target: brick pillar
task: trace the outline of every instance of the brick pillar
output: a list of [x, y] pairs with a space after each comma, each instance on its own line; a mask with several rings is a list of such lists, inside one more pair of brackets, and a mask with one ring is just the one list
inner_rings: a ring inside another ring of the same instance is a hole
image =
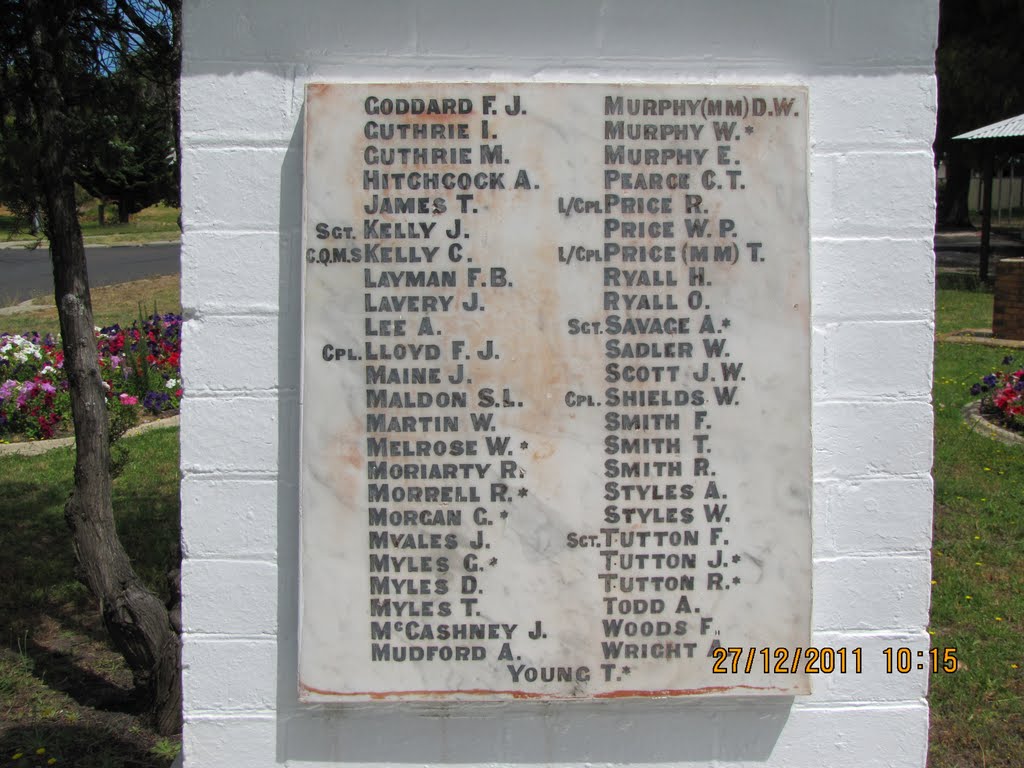
[[992, 331], [995, 338], [1005, 339], [1024, 340], [1024, 258], [1001, 259], [997, 265], [995, 287], [993, 321]]

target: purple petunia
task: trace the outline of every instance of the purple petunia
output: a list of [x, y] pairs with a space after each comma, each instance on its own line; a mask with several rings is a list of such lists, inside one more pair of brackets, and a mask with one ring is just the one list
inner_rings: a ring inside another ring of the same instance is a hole
[[[96, 331], [97, 350], [101, 366], [102, 385], [110, 403], [129, 408], [143, 404], [152, 413], [157, 414], [178, 408], [182, 394], [180, 387], [181, 328], [183, 320], [179, 315], [167, 314], [143, 318], [127, 327], [112, 325]], [[0, 440], [10, 434], [47, 438], [63, 428], [70, 414], [69, 384], [64, 369], [64, 356], [59, 337], [32, 332], [23, 334], [0, 333]], [[175, 388], [166, 389], [168, 382], [174, 382]]]
[[170, 396], [166, 393], [150, 391], [143, 397], [142, 404], [145, 409], [155, 414], [157, 414], [168, 407], [170, 403]]
[[23, 408], [31, 397], [35, 392], [37, 388], [37, 384], [33, 381], [27, 381], [22, 386], [17, 398], [17, 403], [20, 408]]

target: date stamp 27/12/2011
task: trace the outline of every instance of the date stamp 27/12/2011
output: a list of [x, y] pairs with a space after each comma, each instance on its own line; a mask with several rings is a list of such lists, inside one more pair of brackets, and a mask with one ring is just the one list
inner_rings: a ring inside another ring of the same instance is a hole
[[[712, 650], [713, 665], [712, 672], [716, 674], [731, 674], [761, 672], [765, 674], [781, 674], [802, 672], [806, 674], [862, 674], [865, 654], [861, 647], [803, 647], [787, 648], [718, 646]], [[886, 674], [906, 674], [927, 669], [931, 673], [954, 673], [958, 667], [956, 647], [918, 650], [905, 646], [887, 646], [882, 651]]]

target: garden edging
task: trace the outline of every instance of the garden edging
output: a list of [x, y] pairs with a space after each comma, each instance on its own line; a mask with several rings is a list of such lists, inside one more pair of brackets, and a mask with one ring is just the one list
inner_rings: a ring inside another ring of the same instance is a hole
[[[54, 449], [74, 445], [74, 437], [0, 444], [0, 455], [38, 455]], [[181, 418], [177, 414], [169, 418], [159, 419], [141, 424], [126, 431], [124, 436], [131, 436], [154, 428], [168, 428], [178, 426]]]
[[962, 410], [965, 421], [1005, 444], [1012, 445], [1024, 446], [1024, 437], [1002, 428], [988, 421], [980, 412], [981, 400], [968, 403]]

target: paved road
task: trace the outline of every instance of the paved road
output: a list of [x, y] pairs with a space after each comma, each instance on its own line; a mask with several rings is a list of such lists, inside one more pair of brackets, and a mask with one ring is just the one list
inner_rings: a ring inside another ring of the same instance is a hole
[[[934, 250], [937, 268], [971, 269], [977, 270], [980, 263], [979, 247], [981, 232], [973, 230], [940, 232], [934, 236]], [[990, 276], [995, 276], [995, 263], [1002, 258], [1018, 258], [1024, 255], [1024, 243], [1017, 237], [1010, 237], [993, 232], [991, 239]]]
[[[142, 246], [116, 246], [90, 247], [86, 249], [90, 286], [109, 285], [153, 276], [176, 274], [180, 272], [180, 243]], [[21, 248], [0, 248], [0, 307], [53, 292], [52, 269], [47, 249], [26, 250]]]
[[[87, 255], [90, 283], [95, 286], [112, 284], [161, 275], [180, 273], [180, 244], [172, 243], [144, 246], [87, 247]], [[52, 273], [48, 251], [44, 249], [0, 248], [0, 307], [53, 292]], [[935, 238], [936, 263], [940, 267], [976, 268], [978, 262], [977, 243], [979, 236], [977, 232], [942, 233]], [[992, 263], [1000, 256], [1024, 256], [1024, 243], [999, 236], [993, 236], [993, 247], [996, 253]]]

